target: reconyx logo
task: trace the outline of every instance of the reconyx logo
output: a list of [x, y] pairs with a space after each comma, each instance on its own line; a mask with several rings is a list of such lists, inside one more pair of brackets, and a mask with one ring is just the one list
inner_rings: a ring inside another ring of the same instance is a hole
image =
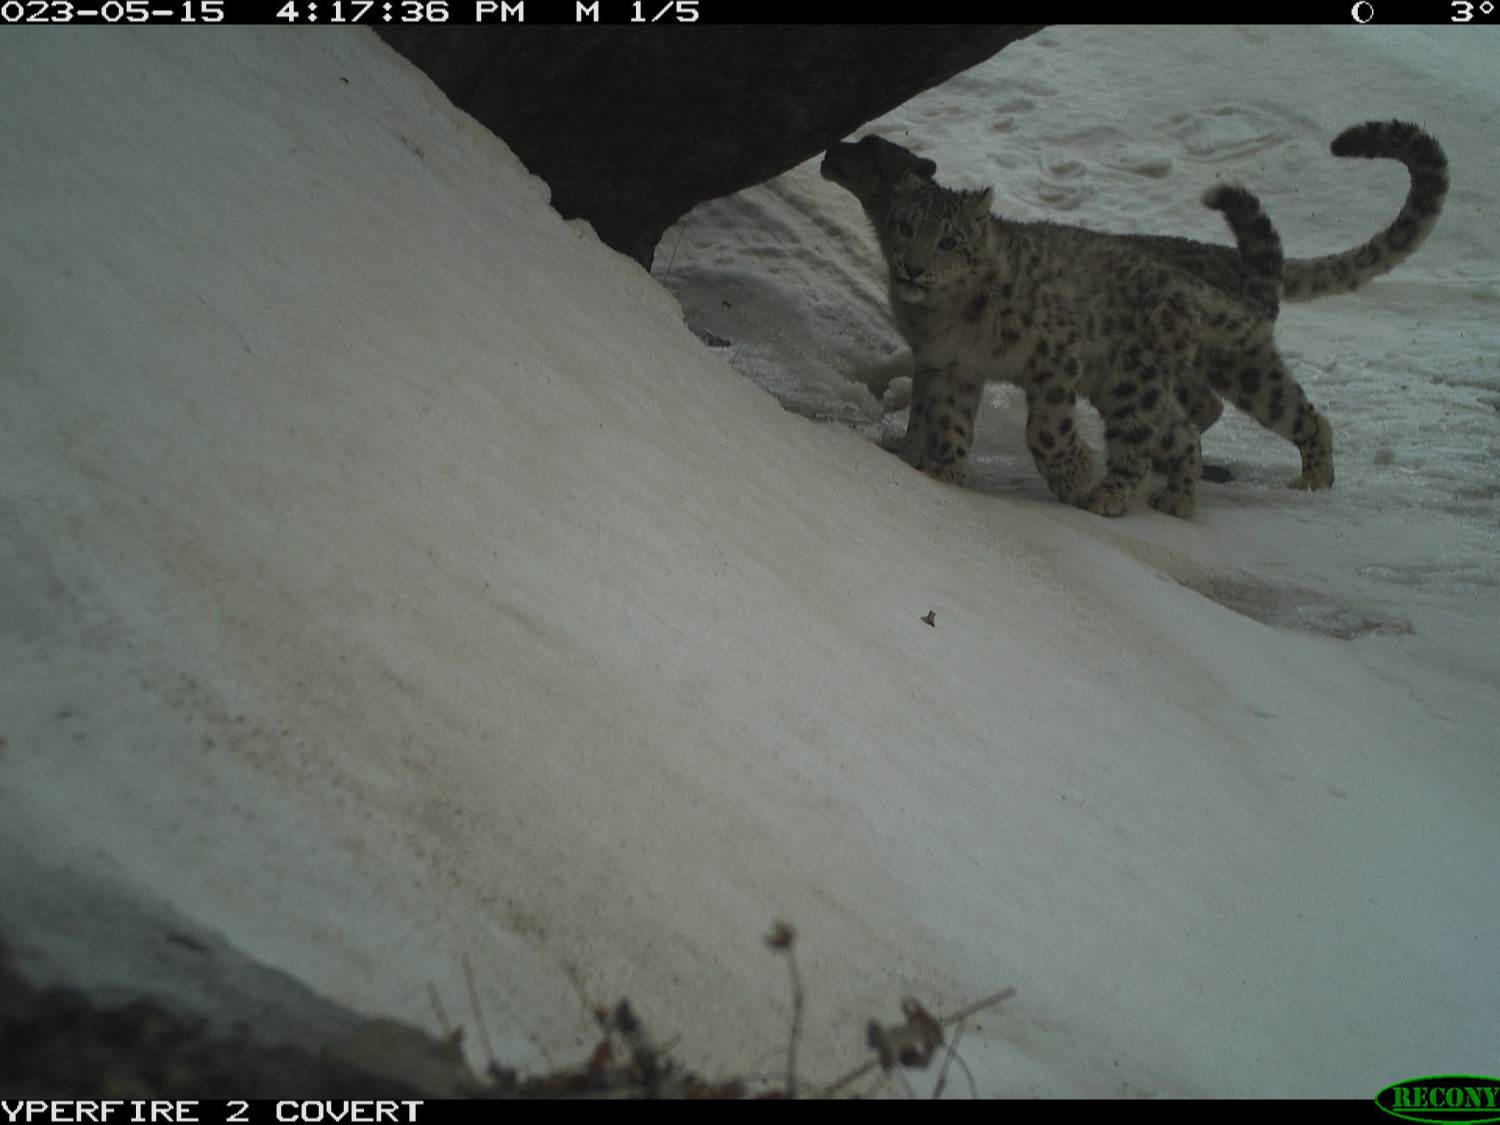
[[1375, 1096], [1376, 1104], [1386, 1112], [1409, 1121], [1426, 1123], [1476, 1125], [1486, 1122], [1500, 1122], [1500, 1078], [1472, 1075], [1441, 1075], [1408, 1080], [1386, 1087]]

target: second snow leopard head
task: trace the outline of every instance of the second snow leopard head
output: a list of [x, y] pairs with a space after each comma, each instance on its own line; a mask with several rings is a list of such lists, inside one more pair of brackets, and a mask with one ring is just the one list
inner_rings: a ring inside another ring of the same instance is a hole
[[911, 304], [929, 306], [940, 305], [969, 293], [991, 268], [995, 238], [990, 212], [992, 191], [949, 191], [918, 175], [908, 176], [893, 193], [890, 209], [879, 236], [890, 269], [892, 294]]

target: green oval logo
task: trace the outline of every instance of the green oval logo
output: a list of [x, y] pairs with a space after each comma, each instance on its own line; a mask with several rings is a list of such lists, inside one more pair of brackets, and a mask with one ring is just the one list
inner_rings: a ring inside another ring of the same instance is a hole
[[1500, 1122], [1500, 1078], [1474, 1075], [1440, 1075], [1406, 1080], [1384, 1088], [1375, 1097], [1376, 1105], [1386, 1112], [1409, 1121], [1445, 1125], [1478, 1125], [1485, 1122]]

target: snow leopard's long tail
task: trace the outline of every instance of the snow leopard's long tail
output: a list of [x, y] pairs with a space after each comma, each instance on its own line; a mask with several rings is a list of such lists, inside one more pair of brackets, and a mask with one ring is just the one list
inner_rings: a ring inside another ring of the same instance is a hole
[[1447, 158], [1438, 142], [1416, 125], [1399, 121], [1365, 123], [1348, 128], [1331, 143], [1332, 154], [1342, 157], [1388, 158], [1401, 161], [1409, 171], [1411, 183], [1405, 203], [1393, 223], [1365, 244], [1345, 252], [1313, 259], [1287, 260], [1280, 294], [1285, 301], [1309, 300], [1326, 294], [1352, 292], [1369, 279], [1388, 271], [1416, 250], [1434, 227], [1448, 190]]
[[1222, 213], [1233, 233], [1246, 271], [1242, 278], [1244, 295], [1264, 305], [1273, 317], [1277, 309], [1284, 269], [1282, 242], [1256, 196], [1242, 186], [1221, 184], [1208, 188], [1203, 197], [1203, 204]]

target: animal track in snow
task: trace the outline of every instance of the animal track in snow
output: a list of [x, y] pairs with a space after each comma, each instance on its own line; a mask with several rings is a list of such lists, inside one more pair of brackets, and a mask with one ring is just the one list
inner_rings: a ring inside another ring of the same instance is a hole
[[1114, 170], [1157, 179], [1163, 178], [1170, 174], [1174, 163], [1170, 154], [1160, 148], [1141, 146], [1126, 146], [1104, 156], [1102, 162], [1108, 167]]
[[1239, 156], [1272, 147], [1283, 142], [1286, 136], [1280, 123], [1268, 114], [1246, 108], [1224, 107], [1219, 109], [1180, 115], [1169, 120], [1169, 128], [1189, 154], [1201, 160], [1216, 160]]

